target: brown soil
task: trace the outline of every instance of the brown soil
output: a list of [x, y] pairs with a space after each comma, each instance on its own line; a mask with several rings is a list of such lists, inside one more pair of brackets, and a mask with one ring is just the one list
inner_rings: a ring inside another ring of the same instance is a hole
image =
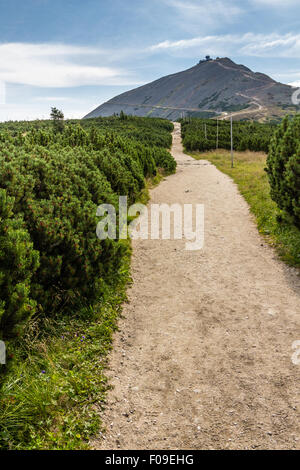
[[300, 304], [300, 282], [296, 272], [279, 261], [274, 252], [259, 235], [246, 203], [230, 178], [223, 174], [207, 161], [196, 161], [182, 152], [180, 128], [176, 123], [172, 152], [178, 163], [177, 173], [169, 177], [151, 192], [151, 203], [204, 203], [206, 216], [204, 250], [191, 252], [185, 250], [185, 241], [133, 241], [132, 271], [134, 282], [129, 292], [129, 304], [125, 306], [124, 317], [119, 324], [120, 332], [116, 334], [110, 361], [109, 374], [113, 386], [103, 418], [108, 431], [91, 444], [100, 449], [300, 449], [299, 418], [300, 405], [299, 390], [300, 367], [292, 364], [292, 343], [300, 338], [299, 318]]

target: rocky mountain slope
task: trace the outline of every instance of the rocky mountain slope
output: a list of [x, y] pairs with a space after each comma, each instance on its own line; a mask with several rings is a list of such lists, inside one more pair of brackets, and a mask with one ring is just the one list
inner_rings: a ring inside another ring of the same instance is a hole
[[225, 119], [232, 114], [236, 115], [239, 119], [244, 118], [269, 119], [279, 117], [289, 110], [293, 110], [291, 99], [293, 87], [279, 83], [263, 73], [255, 73], [245, 66], [236, 64], [228, 58], [218, 58], [214, 61], [208, 57], [190, 69], [161, 78], [155, 81], [115, 97], [89, 113], [86, 118], [119, 114], [122, 109], [124, 113], [140, 116], [162, 117], [174, 120], [183, 115], [206, 116], [220, 115]]

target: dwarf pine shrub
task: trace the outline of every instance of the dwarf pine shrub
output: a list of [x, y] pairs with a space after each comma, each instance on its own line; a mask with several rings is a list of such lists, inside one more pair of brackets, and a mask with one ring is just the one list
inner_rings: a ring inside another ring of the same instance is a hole
[[287, 116], [276, 132], [272, 140], [267, 161], [267, 171], [271, 188], [271, 197], [277, 203], [278, 207], [286, 213], [292, 220], [296, 226], [300, 227], [300, 116], [296, 116], [291, 122]]
[[0, 285], [0, 335], [4, 336], [19, 329], [37, 309], [47, 315], [62, 312], [71, 314], [84, 304], [92, 305], [119, 276], [119, 270], [127, 247], [119, 240], [99, 240], [96, 235], [96, 227], [99, 219], [96, 215], [97, 207], [102, 203], [113, 204], [118, 214], [118, 197], [127, 195], [129, 203], [134, 203], [145, 184], [145, 178], [155, 176], [159, 167], [170, 173], [175, 170], [176, 164], [172, 156], [165, 148], [170, 146], [172, 124], [160, 119], [149, 119], [128, 117], [124, 119], [115, 118], [97, 119], [67, 123], [62, 132], [54, 132], [52, 125], [41, 121], [34, 123], [5, 123], [0, 126]]
[[14, 200], [6, 194], [6, 190], [0, 189], [0, 339], [4, 331], [9, 335], [20, 332], [26, 321], [35, 313], [36, 303], [32, 298], [31, 293], [31, 280], [39, 265], [39, 254], [33, 247], [29, 234], [21, 217], [15, 217], [13, 212]]

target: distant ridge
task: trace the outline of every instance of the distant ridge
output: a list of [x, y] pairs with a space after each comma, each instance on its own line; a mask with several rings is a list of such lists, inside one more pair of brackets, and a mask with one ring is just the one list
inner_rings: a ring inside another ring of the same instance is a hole
[[188, 70], [163, 77], [150, 83], [117, 96], [93, 110], [84, 118], [88, 118], [118, 114], [122, 111], [127, 114], [141, 116], [161, 117], [173, 120], [177, 119], [184, 114], [186, 116], [205, 116], [222, 115], [224, 119], [232, 114], [240, 118], [253, 118], [262, 119], [279, 117], [286, 112], [293, 109], [291, 99], [293, 90], [291, 86], [279, 83], [263, 73], [254, 72], [244, 65], [239, 65], [228, 58], [218, 58], [214, 60], [208, 56], [203, 60]]

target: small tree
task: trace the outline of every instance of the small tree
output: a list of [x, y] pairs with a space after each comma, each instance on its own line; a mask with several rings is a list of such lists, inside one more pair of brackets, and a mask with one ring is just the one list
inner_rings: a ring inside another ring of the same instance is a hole
[[120, 115], [120, 120], [126, 120], [127, 119], [127, 115], [122, 111], [124, 110], [121, 110]]
[[64, 115], [62, 111], [57, 109], [56, 107], [52, 107], [50, 116], [53, 123], [54, 131], [57, 132], [63, 132], [64, 128]]

